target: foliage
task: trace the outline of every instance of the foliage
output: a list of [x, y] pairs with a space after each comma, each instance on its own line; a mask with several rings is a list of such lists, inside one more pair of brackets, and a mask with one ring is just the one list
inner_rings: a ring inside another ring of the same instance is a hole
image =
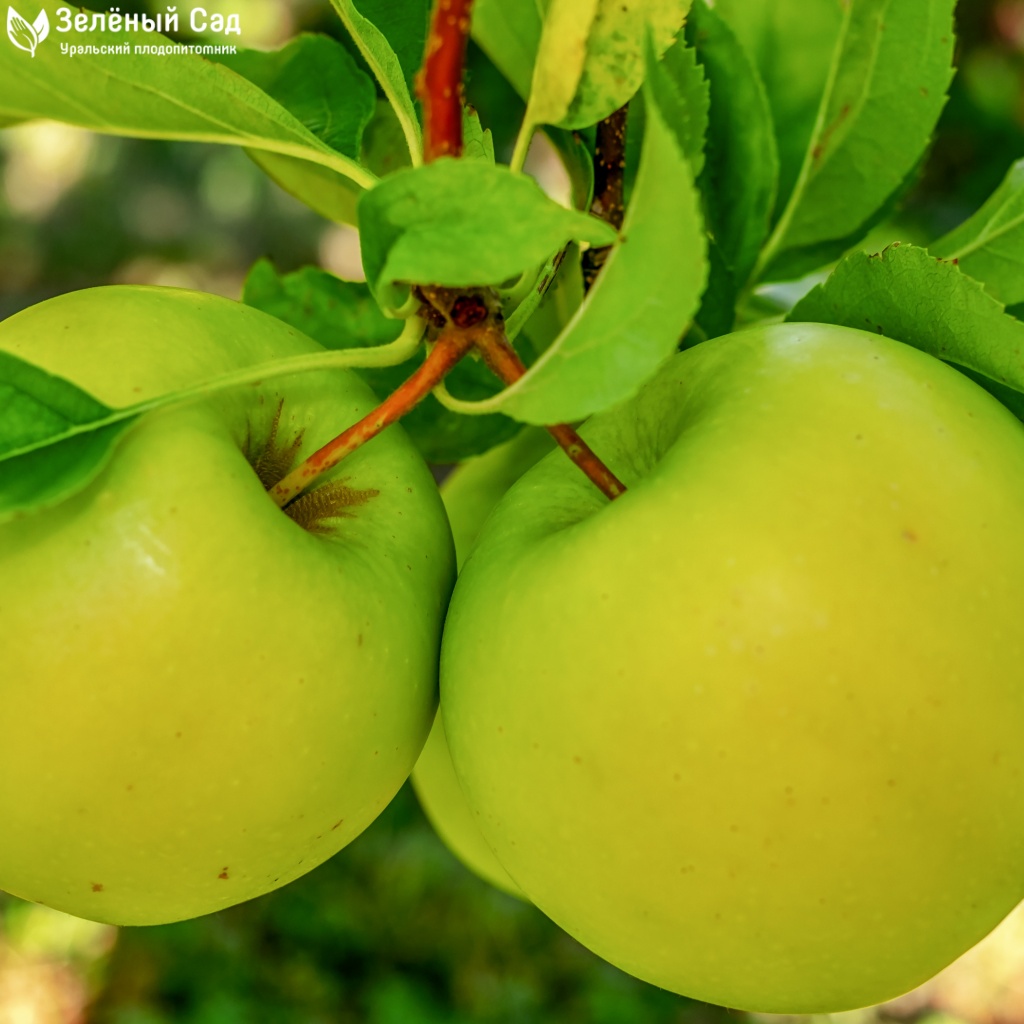
[[[345, 281], [312, 266], [281, 276], [267, 260], [255, 263], [245, 283], [243, 301], [290, 324], [332, 350], [382, 345], [395, 340], [400, 328], [398, 322], [384, 317], [365, 284]], [[425, 458], [434, 463], [447, 464], [484, 451], [513, 436], [520, 428], [514, 421], [497, 414], [474, 417], [461, 416], [446, 409], [431, 394], [406, 417], [403, 423]], [[499, 386], [491, 374], [477, 361], [463, 361], [450, 376], [447, 384], [454, 394], [465, 400], [483, 400], [495, 393]], [[392, 392], [422, 361], [421, 354], [396, 366], [383, 368], [363, 368], [358, 371], [381, 398]]]
[[956, 366], [984, 386], [1024, 419], [1024, 323], [1005, 314], [1004, 307], [987, 293], [981, 283], [963, 273], [955, 264], [936, 260], [919, 247], [895, 245], [876, 255], [853, 253], [842, 261], [827, 281], [815, 288], [790, 312], [790, 321], [832, 323], [873, 331], [904, 342]]

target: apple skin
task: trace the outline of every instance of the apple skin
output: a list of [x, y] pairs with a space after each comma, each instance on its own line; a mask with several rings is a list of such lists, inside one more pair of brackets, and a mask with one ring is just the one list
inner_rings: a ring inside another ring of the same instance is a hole
[[[488, 846], [461, 789], [451, 761], [442, 718], [438, 711], [411, 778], [419, 802], [435, 831], [449, 849], [466, 867], [495, 887], [520, 899], [525, 898]], [[441, 494], [452, 530], [458, 566], [464, 562], [488, 516], [508, 489], [521, 475], [555, 446], [547, 431], [537, 428], [527, 428], [513, 439], [458, 466], [442, 483]]]
[[440, 491], [451, 528], [455, 548], [457, 565], [460, 569], [468, 557], [488, 517], [511, 486], [543, 457], [554, 450], [555, 443], [548, 432], [541, 428], [527, 427], [514, 438], [479, 456], [469, 459], [455, 468], [443, 482]]
[[514, 485], [489, 519], [456, 584], [442, 643], [441, 706], [456, 773], [491, 848], [525, 894], [575, 938], [626, 971], [677, 993], [741, 1009], [789, 1013], [836, 1011], [881, 1002], [923, 982], [985, 935], [1024, 897], [1024, 680], [1020, 619], [1024, 601], [1024, 427], [974, 383], [938, 361], [889, 339], [841, 328], [801, 324], [754, 329], [706, 343], [676, 357], [636, 400], [588, 423], [581, 432], [630, 489], [610, 506], [561, 455], [551, 454]]
[[442, 714], [435, 714], [429, 735], [410, 778], [420, 805], [434, 830], [451, 853], [466, 867], [484, 881], [509, 895], [525, 900], [525, 896], [501, 865], [488, 845], [476, 820], [477, 816], [466, 801], [453, 766], [444, 729]]
[[[204, 402], [149, 416], [128, 434], [97, 481], [66, 502], [0, 528], [0, 718], [6, 725], [0, 751], [0, 888], [76, 915], [117, 924], [153, 924], [196, 916], [257, 896], [311, 870], [359, 834], [390, 800], [410, 773], [434, 715], [439, 632], [454, 573], [454, 552], [443, 507], [429, 471], [400, 430], [388, 430], [333, 471], [366, 500], [340, 509], [326, 534], [310, 533], [273, 505], [242, 449], [268, 435], [280, 404], [282, 441], [306, 431], [287, 469], [374, 407], [377, 400], [351, 372], [321, 370], [233, 390]], [[321, 349], [316, 343], [264, 313], [209, 295], [162, 288], [114, 287], [72, 293], [23, 311], [0, 325], [0, 347], [74, 381], [108, 405], [123, 406], [246, 365]]]

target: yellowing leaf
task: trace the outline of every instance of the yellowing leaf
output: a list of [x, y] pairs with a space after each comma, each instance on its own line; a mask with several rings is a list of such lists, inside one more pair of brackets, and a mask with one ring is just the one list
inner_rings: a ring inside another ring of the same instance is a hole
[[551, 124], [566, 128], [582, 128], [601, 121], [630, 100], [642, 84], [645, 73], [644, 53], [646, 33], [650, 33], [658, 57], [673, 44], [683, 25], [692, 0], [550, 0], [535, 67], [526, 120], [532, 125]]

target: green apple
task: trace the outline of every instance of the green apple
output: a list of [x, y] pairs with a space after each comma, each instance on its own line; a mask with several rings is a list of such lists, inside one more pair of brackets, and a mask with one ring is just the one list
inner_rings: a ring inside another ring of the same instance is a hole
[[455, 468], [442, 484], [440, 491], [452, 532], [458, 568], [465, 563], [488, 517], [511, 486], [543, 457], [554, 449], [555, 443], [546, 429], [527, 427], [511, 440], [494, 448], [485, 454], [470, 459]]
[[629, 486], [611, 505], [557, 452], [516, 482], [492, 514], [456, 585], [442, 644], [441, 703], [455, 770], [490, 847], [527, 896], [581, 942], [625, 970], [667, 989], [715, 1003], [765, 1012], [833, 1011], [880, 1002], [922, 982], [987, 934], [1024, 895], [1024, 670], [1020, 620], [1024, 602], [1024, 426], [970, 380], [930, 357], [878, 335], [801, 323], [755, 329], [701, 345], [676, 357], [638, 399], [587, 424], [582, 433]]
[[[438, 713], [411, 778], [420, 804], [435, 830], [451, 852], [471, 870], [486, 881], [509, 894], [522, 898], [522, 893], [502, 867], [487, 844], [463, 794], [454, 771], [444, 731], [442, 716]], [[512, 483], [552, 449], [554, 443], [547, 432], [536, 428], [526, 428], [514, 439], [458, 466], [442, 484], [441, 493], [452, 529], [458, 566], [463, 563], [488, 516]]]
[[[128, 434], [97, 481], [63, 504], [0, 527], [0, 722], [0, 888], [79, 916], [120, 924], [168, 922], [210, 912], [266, 892], [304, 873], [335, 853], [373, 820], [409, 775], [434, 715], [440, 628], [455, 569], [450, 531], [431, 475], [400, 430], [390, 430], [340, 464], [326, 483], [282, 513], [264, 488], [377, 404], [369, 390], [350, 372], [322, 370], [243, 388], [147, 417]], [[0, 348], [67, 378], [111, 406], [127, 405], [247, 365], [319, 350], [315, 343], [266, 314], [208, 295], [170, 289], [121, 287], [71, 293], [27, 310], [0, 324]]]

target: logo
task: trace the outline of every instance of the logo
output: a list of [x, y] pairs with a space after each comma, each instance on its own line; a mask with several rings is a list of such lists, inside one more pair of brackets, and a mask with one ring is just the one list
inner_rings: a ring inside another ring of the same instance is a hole
[[31, 24], [15, 11], [13, 7], [8, 7], [7, 24], [7, 30], [10, 41], [17, 47], [27, 52], [34, 57], [37, 46], [48, 36], [50, 27], [46, 10], [41, 11], [35, 21]]

